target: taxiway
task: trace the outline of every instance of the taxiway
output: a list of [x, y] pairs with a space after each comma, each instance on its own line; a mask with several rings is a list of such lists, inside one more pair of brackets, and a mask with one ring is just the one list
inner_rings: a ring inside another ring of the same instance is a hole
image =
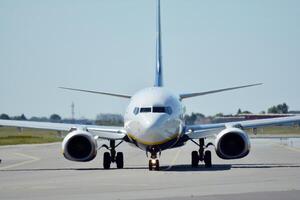
[[148, 160], [143, 152], [123, 143], [118, 150], [124, 152], [125, 160], [125, 168], [121, 170], [115, 169], [114, 165], [111, 170], [102, 170], [102, 155], [104, 150], [101, 150], [94, 161], [86, 163], [78, 163], [65, 160], [61, 153], [60, 144], [30, 145], [24, 145], [0, 147], [0, 157], [3, 161], [0, 165], [0, 199], [30, 199], [34, 200], [63, 199], [111, 199], [159, 199], [163, 200], [200, 199], [206, 200], [223, 199], [237, 200], [268, 199], [277, 200], [281, 199], [298, 200], [300, 195], [300, 139], [281, 140], [277, 139], [254, 139], [252, 143], [251, 153], [246, 158], [233, 161], [225, 161], [220, 159], [213, 153], [214, 168], [208, 169], [201, 166], [195, 169], [190, 167], [190, 154], [192, 150], [197, 150], [196, 146], [191, 143], [182, 148], [170, 150], [163, 152], [160, 160], [162, 167], [161, 171], [148, 171]]

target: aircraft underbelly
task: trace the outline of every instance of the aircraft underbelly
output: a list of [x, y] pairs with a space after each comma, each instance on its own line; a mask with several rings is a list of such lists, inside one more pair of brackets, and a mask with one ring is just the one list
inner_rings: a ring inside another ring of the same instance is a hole
[[175, 127], [173, 123], [173, 126], [165, 126], [164, 128], [160, 128], [156, 130], [145, 132], [136, 132], [130, 133], [129, 132], [128, 137], [133, 141], [131, 142], [140, 148], [147, 151], [149, 148], [154, 147], [159, 149], [162, 150], [172, 147], [178, 140], [180, 136], [180, 132], [178, 124], [177, 123]]

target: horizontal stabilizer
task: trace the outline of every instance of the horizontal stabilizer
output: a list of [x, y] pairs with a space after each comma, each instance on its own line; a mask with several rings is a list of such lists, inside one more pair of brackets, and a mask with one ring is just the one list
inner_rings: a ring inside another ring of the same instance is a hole
[[180, 99], [184, 99], [193, 97], [206, 95], [216, 93], [227, 91], [239, 89], [244, 88], [251, 87], [255, 86], [262, 85], [262, 83], [257, 83], [259, 84], [254, 84], [241, 86], [228, 88], [221, 89], [209, 91], [204, 92], [194, 93], [180, 94]]
[[130, 95], [118, 94], [114, 93], [110, 93], [97, 91], [87, 90], [79, 89], [64, 87], [60, 87], [58, 88], [63, 89], [75, 91], [84, 92], [98, 94], [112, 96], [117, 97], [130, 99], [131, 97]]

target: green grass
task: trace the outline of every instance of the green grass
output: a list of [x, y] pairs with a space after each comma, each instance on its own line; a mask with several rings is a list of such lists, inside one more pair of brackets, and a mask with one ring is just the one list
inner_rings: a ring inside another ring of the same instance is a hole
[[24, 129], [21, 131], [16, 128], [14, 128], [0, 127], [0, 145], [6, 145], [27, 144], [33, 144], [50, 143], [62, 141], [62, 137], [61, 136], [58, 132], [54, 131], [50, 131], [31, 129]]

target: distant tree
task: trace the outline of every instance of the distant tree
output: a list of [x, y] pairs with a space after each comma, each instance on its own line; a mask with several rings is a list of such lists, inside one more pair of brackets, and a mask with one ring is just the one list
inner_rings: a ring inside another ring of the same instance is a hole
[[123, 116], [118, 114], [98, 114], [96, 118], [96, 122], [94, 122], [98, 125], [115, 126], [123, 126], [124, 122]]
[[26, 116], [23, 114], [21, 116], [21, 120], [27, 120]]
[[205, 116], [205, 115], [201, 113], [191, 113], [191, 115], [186, 115], [184, 116], [184, 120], [187, 125], [190, 125], [195, 124], [196, 121], [201, 119], [206, 117]]
[[49, 119], [51, 120], [49, 121], [57, 122], [61, 121], [61, 117], [57, 114], [52, 114]]
[[27, 120], [26, 116], [23, 114], [20, 116], [16, 116], [12, 118], [15, 120], [23, 120], [23, 121]]
[[8, 115], [4, 113], [0, 115], [0, 119], [7, 120], [11, 119], [10, 118], [9, 115]]
[[218, 113], [214, 116], [217, 117], [223, 117], [225, 115], [222, 113]]
[[277, 114], [278, 112], [277, 107], [275, 106], [273, 106], [269, 108], [268, 111], [269, 114]]
[[241, 111], [243, 110], [239, 109], [238, 108], [237, 115], [246, 114], [252, 114], [252, 112], [245, 110], [247, 111]]
[[43, 122], [47, 122], [50, 120], [46, 117], [36, 117], [34, 116], [29, 119], [31, 121]]
[[261, 111], [260, 114], [266, 114], [266, 112], [265, 111]]
[[286, 114], [287, 113], [289, 112], [289, 108], [287, 104], [285, 103], [283, 103], [282, 106], [282, 113]]
[[268, 109], [268, 113], [279, 114], [284, 114], [288, 113], [289, 108], [287, 104], [285, 103], [281, 104], [280, 104], [276, 106], [273, 106]]

